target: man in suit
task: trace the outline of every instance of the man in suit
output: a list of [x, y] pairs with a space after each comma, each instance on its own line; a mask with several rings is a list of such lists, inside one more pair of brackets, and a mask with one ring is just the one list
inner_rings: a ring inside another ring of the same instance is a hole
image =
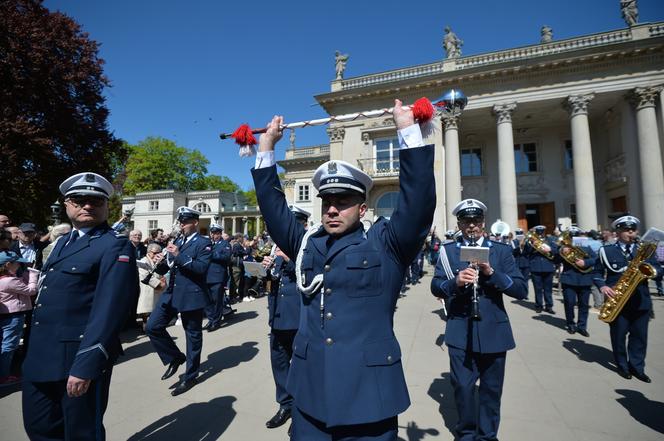
[[[445, 342], [448, 347], [452, 383], [459, 420], [455, 428], [459, 441], [496, 440], [500, 419], [500, 407], [507, 351], [514, 348], [515, 344], [509, 320], [503, 302], [503, 294], [518, 299], [526, 298], [527, 285], [513, 258], [511, 246], [491, 241], [483, 236], [486, 206], [476, 199], [466, 199], [457, 204], [453, 211], [458, 220], [458, 226], [463, 236], [459, 241], [445, 244], [441, 252], [431, 284], [432, 294], [445, 300], [448, 317], [445, 333]], [[466, 261], [461, 261], [461, 246], [489, 247], [489, 262], [478, 262], [474, 268]], [[479, 317], [472, 318], [474, 290], [475, 282]], [[475, 402], [475, 385], [479, 378], [479, 414]]]
[[[645, 372], [645, 360], [647, 344], [648, 325], [652, 303], [648, 286], [648, 279], [644, 279], [637, 287], [615, 320], [610, 323], [611, 344], [618, 374], [626, 379], [636, 378], [647, 383], [651, 382], [650, 378]], [[617, 218], [612, 224], [612, 228], [616, 231], [617, 239], [616, 243], [604, 246], [600, 249], [594, 282], [599, 289], [608, 299], [617, 295], [613, 289], [620, 278], [638, 251], [639, 247], [637, 240], [640, 223], [639, 219], [633, 216], [628, 215]], [[657, 264], [654, 254], [645, 260], [654, 267], [659, 275], [662, 270]]]
[[[178, 207], [178, 217], [181, 231], [177, 240], [165, 248], [166, 257], [156, 272], [166, 273], [164, 266], [170, 267], [170, 277], [167, 290], [162, 294], [147, 323], [146, 332], [164, 365], [168, 366], [161, 378], [165, 380], [174, 375], [180, 365], [186, 362], [186, 370], [179, 383], [171, 393], [175, 397], [196, 386], [202, 347], [202, 321], [205, 307], [211, 304], [207, 282], [207, 274], [212, 252], [211, 240], [197, 233], [200, 213], [187, 207]], [[166, 330], [167, 326], [179, 312], [186, 335], [186, 357], [178, 348]]]
[[393, 115], [400, 142], [400, 189], [397, 207], [389, 220], [380, 218], [365, 232], [361, 220], [367, 209], [365, 199], [372, 186], [372, 178], [352, 165], [340, 160], [329, 160], [315, 171], [312, 182], [322, 200], [321, 225], [305, 230], [288, 208], [275, 166], [274, 146], [282, 135], [282, 117], [275, 116], [261, 138], [253, 176], [261, 211], [274, 241], [289, 259], [295, 261], [298, 287], [303, 294], [299, 327], [293, 343], [293, 356], [288, 374], [287, 389], [294, 399], [292, 439], [311, 441], [340, 439], [395, 440], [398, 432], [397, 418], [410, 404], [401, 361], [401, 351], [393, 331], [393, 314], [406, 269], [421, 247], [431, 227], [435, 205], [435, 191], [433, 171], [433, 145], [424, 146], [421, 132], [410, 110], [402, 108], [400, 101], [396, 100]]
[[225, 305], [225, 288], [229, 278], [228, 267], [230, 263], [231, 253], [231, 247], [229, 243], [222, 238], [223, 228], [220, 224], [213, 223], [210, 227], [210, 237], [212, 241], [212, 251], [209, 268], [207, 274], [207, 282], [209, 291], [213, 302], [205, 308], [205, 313], [207, 317], [208, 321], [204, 328], [209, 332], [213, 332], [220, 329]]
[[523, 253], [528, 259], [530, 272], [535, 292], [535, 311], [540, 314], [543, 308], [546, 313], [555, 314], [553, 307], [553, 276], [556, 270], [555, 257], [558, 253], [558, 247], [553, 239], [546, 236], [546, 227], [543, 225], [534, 226], [534, 232], [544, 243], [541, 250], [537, 250], [528, 240], [524, 246]]
[[122, 351], [118, 335], [138, 295], [138, 278], [134, 248], [129, 241], [112, 230], [107, 223], [108, 215], [108, 198], [113, 194], [113, 187], [104, 177], [87, 171], [68, 178], [60, 186], [60, 191], [65, 198], [64, 204], [73, 228], [70, 234], [60, 237], [43, 268], [38, 297], [33, 311], [31, 335], [23, 368], [23, 418], [26, 431], [31, 440], [72, 439], [105, 439], [103, 416], [106, 409], [113, 363]]
[[[590, 337], [587, 329], [587, 325], [591, 287], [593, 283], [594, 272], [597, 256], [595, 252], [588, 246], [577, 246], [586, 253], [587, 257], [576, 259], [575, 266], [568, 262], [559, 255], [559, 262], [562, 262], [563, 268], [560, 279], [562, 286], [567, 332], [571, 334], [578, 333], [585, 337]], [[577, 226], [571, 226], [568, 231], [571, 238], [580, 236], [582, 232]], [[578, 319], [576, 322], [574, 309], [578, 304]], [[566, 247], [562, 246], [560, 253], [567, 252]]]
[[[293, 343], [299, 323], [300, 309], [300, 294], [297, 288], [295, 269], [295, 263], [275, 245], [274, 249], [274, 255], [264, 257], [262, 264], [269, 271], [272, 282], [268, 299], [270, 334], [270, 355], [272, 372], [276, 388], [276, 400], [279, 405], [278, 411], [266, 424], [266, 428], [275, 428], [281, 426], [291, 417], [293, 398], [287, 391], [286, 386], [293, 350]], [[291, 210], [296, 219], [307, 229], [310, 213], [296, 206], [292, 206]]]

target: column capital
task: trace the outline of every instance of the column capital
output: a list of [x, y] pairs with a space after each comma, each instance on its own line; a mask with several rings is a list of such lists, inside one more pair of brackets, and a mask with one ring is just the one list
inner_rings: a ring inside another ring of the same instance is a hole
[[658, 95], [662, 90], [663, 86], [656, 86], [652, 87], [638, 87], [629, 92], [627, 96], [628, 101], [638, 110], [647, 107], [654, 107], [656, 99]]
[[345, 128], [343, 127], [328, 127], [326, 130], [331, 142], [338, 142], [343, 141], [345, 134]]
[[441, 112], [440, 116], [443, 127], [445, 130], [452, 129], [458, 130], [458, 123], [460, 118], [460, 114], [455, 114], [451, 113]]
[[496, 116], [497, 124], [506, 123], [512, 123], [512, 113], [517, 109], [517, 102], [512, 103], [502, 104], [497, 104], [493, 106], [492, 113]]
[[570, 117], [582, 114], [588, 114], [588, 109], [589, 103], [594, 99], [595, 95], [593, 92], [588, 94], [580, 95], [572, 95], [566, 98], [563, 102], [563, 106], [569, 113]]

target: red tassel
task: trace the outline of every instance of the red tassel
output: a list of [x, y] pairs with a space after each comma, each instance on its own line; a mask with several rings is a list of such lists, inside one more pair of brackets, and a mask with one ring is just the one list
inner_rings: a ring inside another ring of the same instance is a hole
[[257, 141], [252, 132], [252, 130], [248, 124], [242, 124], [232, 133], [231, 137], [235, 139], [236, 144], [243, 146], [252, 146], [257, 144]]
[[427, 122], [432, 119], [434, 113], [434, 109], [432, 104], [426, 97], [422, 97], [416, 101], [413, 105], [412, 110], [414, 117], [418, 123], [422, 124]]

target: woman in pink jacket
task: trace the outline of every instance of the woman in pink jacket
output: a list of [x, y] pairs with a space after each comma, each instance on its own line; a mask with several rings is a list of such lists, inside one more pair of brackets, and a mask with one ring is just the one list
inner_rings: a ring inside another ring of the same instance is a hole
[[21, 378], [10, 375], [11, 364], [15, 350], [18, 348], [22, 334], [26, 311], [30, 311], [32, 307], [31, 297], [37, 293], [37, 287], [39, 272], [32, 268], [25, 272], [23, 277], [16, 277], [16, 273], [22, 263], [28, 262], [12, 251], [0, 251], [0, 344], [1, 348], [0, 359], [0, 386], [18, 382]]

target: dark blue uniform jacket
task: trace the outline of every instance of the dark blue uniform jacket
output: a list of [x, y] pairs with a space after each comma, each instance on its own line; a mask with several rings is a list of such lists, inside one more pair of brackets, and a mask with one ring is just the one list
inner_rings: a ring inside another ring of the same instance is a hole
[[230, 264], [231, 254], [231, 248], [229, 243], [223, 239], [212, 245], [212, 251], [207, 276], [207, 284], [216, 284], [220, 283], [225, 285], [228, 280], [228, 268]]
[[583, 273], [567, 262], [559, 254], [557, 262], [561, 262], [563, 265], [563, 269], [560, 278], [562, 284], [573, 286], [585, 286], [589, 287], [592, 286], [595, 275], [595, 267], [597, 260], [597, 255], [590, 247], [584, 246], [579, 247], [587, 253], [588, 257], [584, 259], [585, 267], [583, 268], [590, 268], [591, 272]]
[[494, 353], [503, 352], [514, 348], [515, 344], [510, 323], [503, 301], [503, 294], [519, 299], [527, 297], [527, 285], [513, 258], [511, 246], [490, 241], [485, 239], [481, 246], [490, 248], [489, 263], [495, 272], [489, 277], [480, 274], [478, 291], [481, 320], [475, 321], [470, 318], [473, 285], [465, 287], [456, 287], [456, 277], [459, 272], [469, 266], [468, 262], [459, 260], [462, 243], [449, 243], [443, 246], [449, 262], [452, 277], [449, 277], [443, 266], [443, 250], [436, 265], [435, 274], [431, 284], [431, 290], [434, 295], [445, 300], [448, 317], [445, 334], [446, 345], [469, 351], [483, 353]]
[[118, 335], [137, 299], [139, 286], [134, 247], [125, 237], [119, 236], [106, 223], [94, 229], [63, 250], [70, 236], [64, 236], [58, 241], [43, 268], [39, 292], [33, 313], [30, 342], [23, 368], [24, 379], [34, 382], [59, 381], [71, 375], [84, 379], [95, 379], [106, 369], [111, 366], [122, 350]]
[[554, 256], [554, 260], [549, 259], [540, 253], [527, 242], [524, 246], [523, 254], [529, 259], [530, 272], [555, 272], [556, 268], [555, 258], [558, 254], [558, 247], [554, 239], [550, 237], [546, 237], [543, 241], [551, 247], [551, 254]]
[[[433, 171], [434, 150], [432, 146], [400, 150], [400, 188], [398, 204], [390, 220], [379, 219], [366, 233], [361, 227], [328, 243], [330, 237], [322, 228], [310, 237], [303, 255], [302, 268], [307, 285], [316, 274], [324, 274], [324, 313], [321, 319], [321, 292], [311, 298], [303, 296], [299, 327], [294, 342], [287, 387], [299, 409], [329, 426], [360, 424], [379, 421], [402, 413], [410, 404], [401, 361], [401, 350], [393, 331], [393, 316], [406, 268], [414, 259], [431, 227], [436, 200]], [[252, 171], [259, 203], [268, 228], [277, 244], [291, 260], [295, 260], [306, 231], [290, 212], [279, 182], [276, 166]]]
[[295, 270], [295, 263], [291, 260], [287, 261], [282, 256], [276, 256], [273, 272], [274, 285], [268, 298], [269, 316], [269, 323], [272, 329], [279, 330], [290, 330], [297, 329], [299, 324], [300, 306], [300, 294], [297, 288]]
[[516, 262], [519, 269], [530, 268], [530, 263], [528, 257], [520, 247], [520, 243], [518, 239], [513, 239], [512, 244], [512, 252]]

